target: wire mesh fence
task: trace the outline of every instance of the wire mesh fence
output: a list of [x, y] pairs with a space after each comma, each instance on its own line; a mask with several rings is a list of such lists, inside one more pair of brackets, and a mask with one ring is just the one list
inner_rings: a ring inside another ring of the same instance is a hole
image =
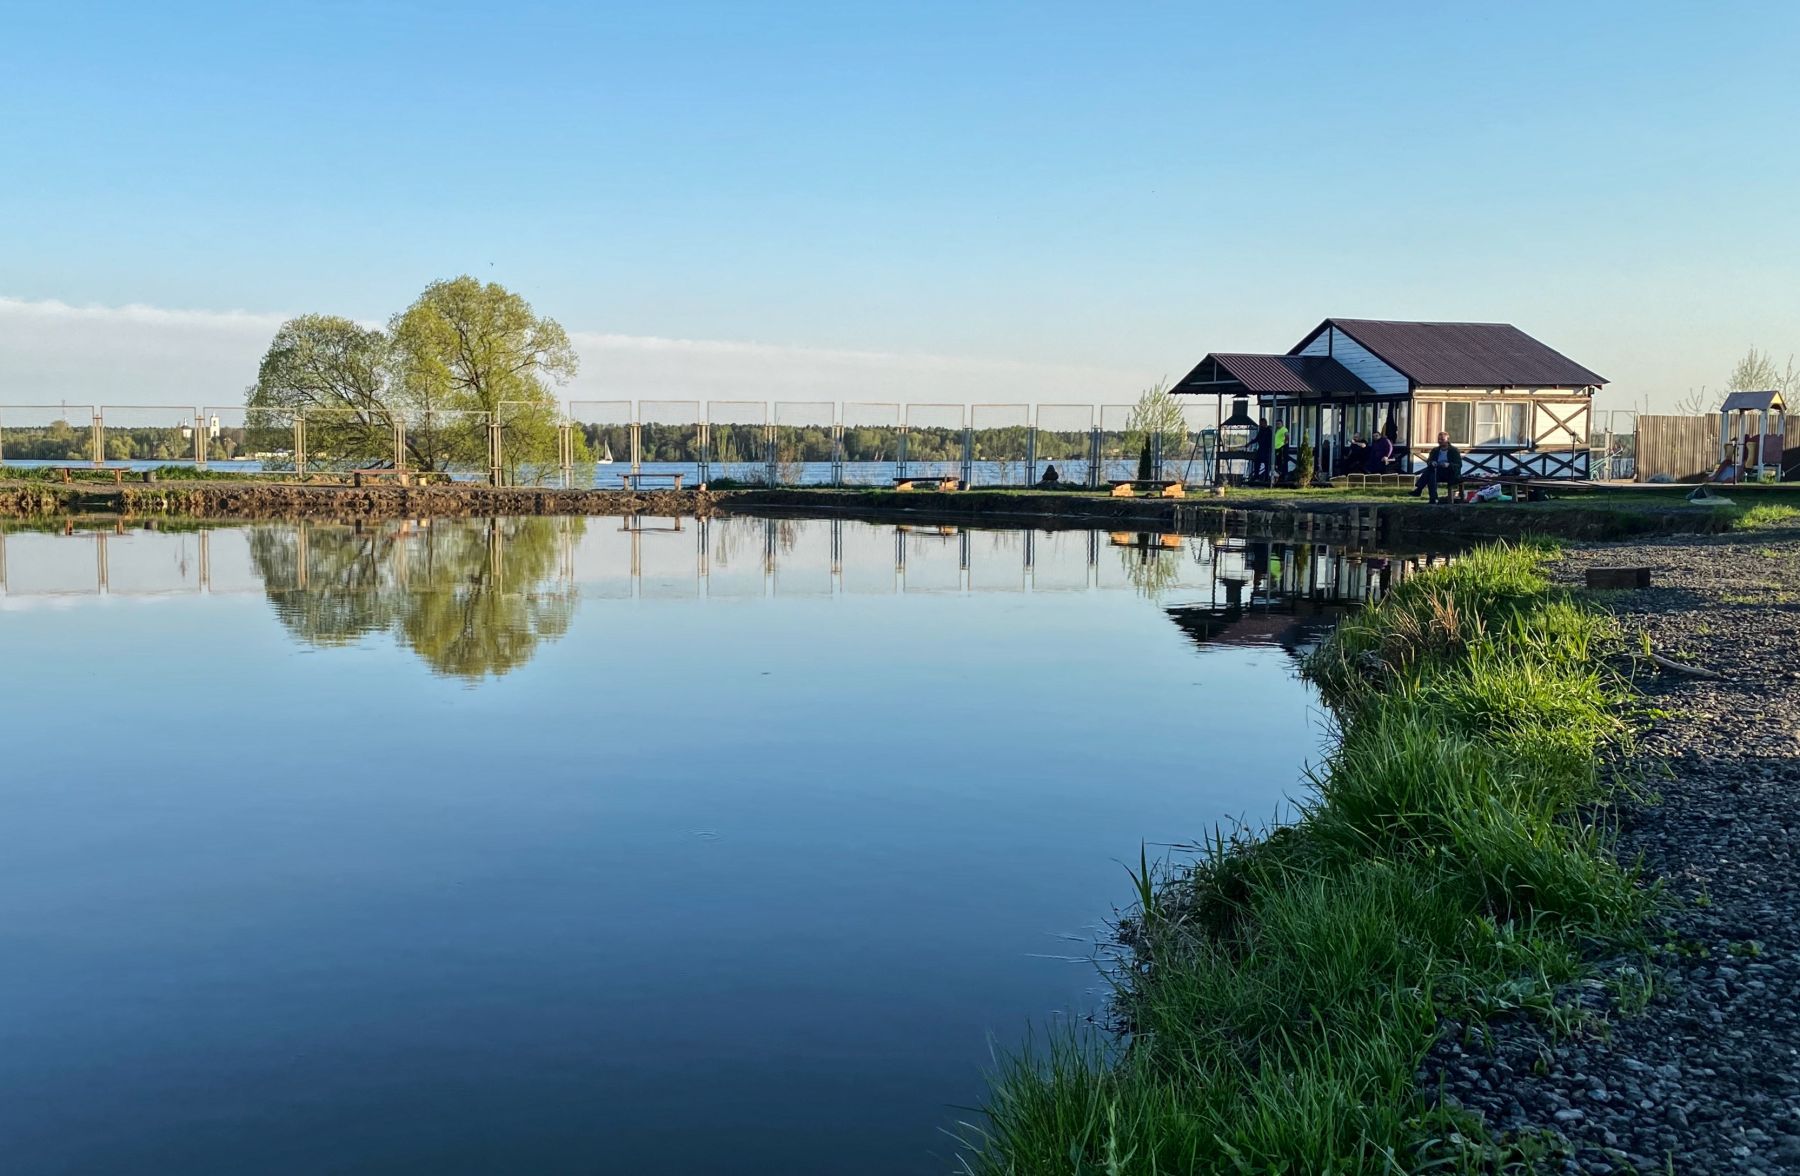
[[1104, 405], [1099, 408], [1098, 454], [1099, 464], [1096, 473], [1097, 482], [1127, 479], [1137, 476], [1143, 450], [1144, 432], [1137, 427], [1134, 405]]
[[644, 400], [638, 402], [637, 442], [632, 457], [633, 469], [653, 469], [659, 472], [682, 473], [692, 478], [698, 474], [702, 456], [703, 415], [699, 401]]
[[95, 406], [73, 406], [64, 404], [51, 406], [0, 406], [0, 461], [13, 464], [67, 464], [93, 461], [98, 411]]
[[595, 482], [602, 478], [621, 461], [629, 463], [631, 451], [632, 422], [636, 419], [635, 406], [630, 400], [610, 401], [570, 401], [566, 410], [566, 417], [578, 446], [577, 452], [585, 451], [595, 469]]
[[[549, 485], [562, 478], [565, 455], [562, 450], [560, 433], [561, 415], [557, 406], [546, 402], [500, 402], [493, 417], [495, 457], [501, 473], [500, 481], [508, 485]], [[592, 484], [591, 474], [586, 483]]]
[[903, 436], [899, 476], [929, 477], [934, 476], [962, 476], [965, 456], [964, 445], [964, 424], [965, 406], [958, 404], [907, 404], [905, 408], [905, 431]]
[[758, 401], [711, 401], [706, 405], [706, 467], [703, 473], [709, 478], [724, 478], [749, 483], [767, 482], [769, 474], [768, 404]]
[[335, 473], [381, 467], [522, 485], [597, 485], [612, 468], [683, 474], [694, 482], [720, 478], [794, 485], [886, 485], [898, 476], [959, 478], [979, 487], [1040, 485], [1053, 467], [1059, 484], [1077, 486], [1134, 477], [1147, 439], [1158, 476], [1195, 478], [1204, 438], [1217, 424], [1212, 404], [1182, 404], [1180, 420], [1146, 429], [1132, 405], [891, 403], [799, 401], [594, 400], [554, 404], [507, 402], [491, 412], [406, 407], [325, 407], [294, 411], [236, 406], [0, 406], [0, 461], [219, 464], [228, 469], [282, 473]]
[[95, 410], [100, 442], [96, 459], [117, 463], [153, 462], [174, 465], [194, 465], [213, 456], [211, 427], [199, 424], [202, 419], [194, 405], [178, 406], [160, 405], [156, 406], [100, 406]]
[[211, 461], [238, 472], [266, 472], [292, 469], [293, 414], [276, 410], [251, 409], [241, 406], [205, 406], [200, 409], [199, 418], [206, 423], [212, 451]]
[[1048, 478], [1053, 468], [1058, 484], [1079, 485], [1089, 482], [1095, 411], [1093, 405], [1041, 404], [1036, 408], [1034, 446], [1036, 459], [1033, 480]]
[[888, 485], [896, 471], [900, 455], [904, 416], [902, 406], [897, 403], [847, 403], [843, 405], [840, 421], [842, 464], [840, 482], [853, 485]]
[[979, 404], [971, 407], [969, 419], [970, 482], [977, 485], [1022, 486], [1035, 481], [1034, 458], [1030, 424], [1030, 408], [1023, 404], [1005, 405]]
[[785, 485], [834, 484], [839, 480], [839, 455], [835, 402], [777, 402], [774, 406], [774, 456], [776, 481]]

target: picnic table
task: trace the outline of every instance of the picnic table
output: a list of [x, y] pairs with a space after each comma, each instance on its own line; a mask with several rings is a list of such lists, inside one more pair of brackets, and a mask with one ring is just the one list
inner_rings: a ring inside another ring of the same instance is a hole
[[954, 475], [912, 475], [902, 477], [896, 476], [893, 480], [896, 491], [906, 492], [911, 491], [920, 486], [928, 486], [940, 492], [951, 492], [960, 489], [960, 479]]
[[1126, 480], [1110, 481], [1112, 497], [1133, 497], [1141, 495], [1152, 497], [1179, 498], [1185, 497], [1185, 490], [1183, 482], [1177, 479], [1132, 479]]

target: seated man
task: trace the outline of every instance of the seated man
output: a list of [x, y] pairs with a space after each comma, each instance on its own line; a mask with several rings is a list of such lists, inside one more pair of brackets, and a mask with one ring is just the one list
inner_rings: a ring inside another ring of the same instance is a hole
[[1040, 481], [1040, 486], [1047, 488], [1054, 488], [1060, 480], [1060, 476], [1054, 465], [1050, 463], [1045, 470]]
[[1446, 502], [1454, 502], [1453, 488], [1460, 479], [1461, 453], [1450, 443], [1447, 433], [1441, 431], [1437, 436], [1437, 443], [1427, 456], [1425, 466], [1416, 480], [1412, 496], [1418, 496], [1421, 490], [1429, 490], [1429, 503], [1436, 504], [1439, 500], [1439, 487], [1443, 487], [1446, 492]]

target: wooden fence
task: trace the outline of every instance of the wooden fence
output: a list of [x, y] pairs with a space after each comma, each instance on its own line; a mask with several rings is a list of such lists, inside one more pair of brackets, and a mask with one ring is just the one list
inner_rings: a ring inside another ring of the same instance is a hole
[[[1639, 414], [1636, 419], [1636, 470], [1640, 481], [1662, 473], [1680, 482], [1699, 482], [1711, 475], [1720, 462], [1719, 418], [1717, 413], [1700, 416], [1661, 416]], [[1800, 460], [1800, 420], [1790, 416], [1786, 421], [1782, 467], [1787, 478], [1794, 477], [1794, 467]]]

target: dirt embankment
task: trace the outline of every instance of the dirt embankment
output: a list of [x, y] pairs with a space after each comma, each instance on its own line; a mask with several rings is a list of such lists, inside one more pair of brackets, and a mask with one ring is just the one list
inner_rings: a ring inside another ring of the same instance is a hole
[[702, 515], [714, 512], [720, 496], [703, 491], [616, 491], [496, 487], [464, 485], [339, 487], [267, 483], [217, 483], [198, 482], [97, 487], [26, 484], [0, 487], [0, 516], [35, 517], [63, 514], [115, 514], [125, 517], [167, 516], [248, 519], [322, 518], [355, 519], [524, 515]]
[[1537, 535], [1594, 541], [1670, 533], [1706, 533], [1721, 529], [1725, 518], [1703, 507], [1587, 500], [1524, 504], [1434, 506], [1410, 499], [1258, 498], [1113, 498], [1090, 494], [1026, 494], [965, 491], [954, 493], [906, 493], [883, 490], [776, 490], [737, 491], [722, 497], [724, 510], [838, 513], [875, 520], [1074, 527], [1127, 525], [1181, 532], [1204, 530], [1286, 537], [1364, 536], [1398, 542], [1426, 542], [1437, 538], [1514, 539]]

